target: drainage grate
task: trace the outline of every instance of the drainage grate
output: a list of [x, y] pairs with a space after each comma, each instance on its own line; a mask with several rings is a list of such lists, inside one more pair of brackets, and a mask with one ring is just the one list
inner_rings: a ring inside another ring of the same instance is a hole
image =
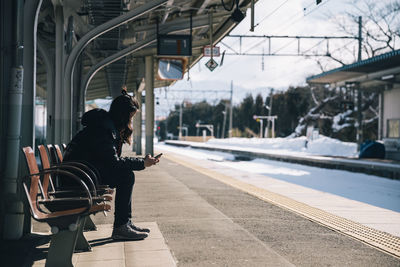
[[394, 256], [400, 257], [400, 238], [385, 232], [377, 230], [372, 228], [327, 212], [322, 210], [297, 201], [273, 192], [242, 182], [230, 177], [214, 171], [192, 164], [179, 158], [167, 154], [167, 158], [180, 164], [195, 170], [217, 180], [246, 192], [263, 200], [284, 208], [296, 213], [318, 223], [328, 227], [334, 230], [362, 241]]

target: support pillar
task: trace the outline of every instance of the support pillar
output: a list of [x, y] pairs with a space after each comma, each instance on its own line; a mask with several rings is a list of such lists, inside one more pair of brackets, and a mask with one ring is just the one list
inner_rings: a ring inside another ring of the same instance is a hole
[[38, 42], [38, 50], [41, 56], [46, 67], [46, 77], [47, 81], [46, 90], [46, 105], [47, 111], [46, 134], [46, 140], [48, 144], [54, 143], [54, 136], [55, 132], [54, 127], [55, 105], [54, 90], [54, 56], [47, 52], [51, 50], [43, 44], [39, 39]]
[[24, 9], [24, 53], [23, 58], [24, 74], [23, 81], [24, 89], [22, 107], [21, 141], [21, 146], [23, 147], [28, 146], [35, 147], [35, 108], [36, 86], [36, 47], [37, 19], [42, 0], [33, 0], [25, 2]]
[[146, 138], [145, 149], [145, 153], [153, 155], [153, 149], [154, 127], [154, 71], [153, 56], [145, 56], [145, 88], [146, 92], [145, 103], [145, 128]]
[[[36, 70], [37, 48], [37, 26], [39, 13], [42, 2], [42, 0], [33, 0], [31, 1], [26, 1], [24, 7], [24, 43], [23, 66], [24, 70], [23, 83], [23, 90], [21, 126], [21, 141], [20, 146], [22, 147], [31, 146], [34, 150], [35, 146], [35, 136], [36, 128], [35, 115], [36, 107], [35, 109], [36, 91]], [[26, 206], [24, 212], [26, 215], [24, 219], [23, 233], [31, 233], [31, 222], [29, 209]], [[19, 164], [19, 176], [23, 175], [25, 171], [24, 165]], [[19, 198], [24, 198], [24, 196], [20, 194]], [[19, 162], [23, 162], [22, 158], [21, 156]]]
[[230, 100], [229, 109], [230, 107], [229, 120], [229, 129], [228, 134], [229, 132], [229, 138], [232, 138], [232, 128], [233, 118], [232, 120], [233, 114], [233, 81], [231, 81], [231, 85]]
[[383, 133], [383, 116], [384, 98], [384, 91], [382, 90], [379, 94], [379, 99], [378, 110], [379, 108], [378, 115], [379, 113], [378, 122], [378, 140], [382, 140], [384, 136]]
[[23, 0], [14, 1], [9, 11], [13, 15], [12, 30], [14, 32], [12, 44], [16, 45], [12, 48], [13, 56], [13, 64], [11, 70], [10, 84], [8, 90], [8, 102], [6, 136], [5, 169], [1, 187], [2, 207], [4, 207], [4, 218], [2, 218], [2, 237], [6, 240], [15, 240], [21, 238], [23, 232], [24, 214], [23, 203], [18, 193], [18, 176], [19, 160], [20, 144], [22, 105], [23, 95], [23, 79], [24, 75], [23, 62], [23, 58], [24, 44], [23, 40], [24, 4]]
[[59, 5], [55, 5], [55, 12], [56, 33], [55, 42], [55, 83], [54, 100], [55, 105], [54, 124], [55, 134], [54, 143], [58, 144], [62, 142], [63, 130], [65, 126], [65, 117], [68, 114], [63, 114], [64, 110], [63, 106], [67, 102], [63, 99], [64, 97], [63, 92], [64, 54], [64, 20], [63, 7]]
[[135, 93], [137, 99], [139, 103], [139, 109], [134, 117], [133, 123], [134, 137], [134, 144], [133, 151], [135, 151], [137, 156], [142, 154], [142, 141], [141, 143], [142, 137], [142, 115], [143, 115], [142, 111], [142, 107], [141, 90], [139, 93], [138, 89]]
[[360, 147], [363, 141], [363, 130], [362, 119], [363, 121], [362, 112], [362, 92], [360, 86], [361, 85], [357, 85], [357, 125], [358, 123], [357, 132], [357, 143], [358, 151], [360, 151]]
[[[77, 90], [73, 90], [72, 95], [72, 108], [71, 106], [72, 111], [71, 115], [69, 117], [71, 125], [71, 129], [72, 135], [73, 137], [81, 128], [81, 118], [83, 114], [80, 113], [81, 108], [80, 107], [80, 97], [79, 93], [81, 93]], [[78, 61], [74, 70], [73, 81], [73, 88], [81, 88], [82, 70], [82, 58], [80, 57]], [[68, 135], [63, 141], [63, 143], [67, 143], [71, 140], [71, 135]]]

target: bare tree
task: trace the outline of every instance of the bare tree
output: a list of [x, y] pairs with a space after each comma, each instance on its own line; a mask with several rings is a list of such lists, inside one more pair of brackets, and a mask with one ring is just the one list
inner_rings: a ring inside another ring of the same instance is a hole
[[[362, 16], [362, 56], [369, 58], [384, 53], [398, 49], [400, 42], [400, 0], [393, 0], [389, 2], [385, 2], [372, 0], [350, 0], [349, 3], [353, 8], [352, 10], [347, 12], [342, 16], [338, 16], [328, 15], [336, 24], [340, 32], [351, 36], [358, 37], [358, 26], [359, 17]], [[344, 58], [352, 58], [353, 62], [357, 60], [358, 53], [355, 48], [354, 42], [350, 42], [350, 44], [346, 44], [334, 53], [330, 53], [327, 58], [333, 60], [345, 66]], [[353, 49], [348, 47], [352, 45]], [[324, 64], [318, 63], [320, 66]], [[324, 61], [325, 59], [320, 59]]]
[[[349, 5], [353, 7], [343, 15], [327, 15], [337, 26], [339, 31], [348, 36], [358, 37], [359, 32], [358, 24], [360, 15], [362, 18], [362, 54], [364, 58], [369, 58], [384, 53], [398, 49], [400, 42], [400, 0], [393, 0], [389, 2], [385, 2], [372, 0], [349, 0]], [[298, 136], [304, 134], [307, 125], [315, 125], [323, 120], [330, 124], [332, 134], [336, 134], [349, 129], [355, 129], [357, 108], [342, 110], [340, 103], [345, 101], [345, 98], [339, 95], [317, 96], [311, 87], [311, 91], [314, 105], [305, 116], [301, 118], [292, 136]], [[349, 42], [347, 39], [342, 47], [338, 47], [331, 51], [329, 51], [325, 57], [316, 58], [316, 62], [323, 72], [329, 69], [334, 65], [338, 63], [342, 66], [352, 63], [358, 60], [358, 48], [354, 40]], [[366, 127], [377, 122], [378, 118], [376, 93], [364, 93], [364, 97], [362, 102], [363, 126]], [[330, 106], [330, 111], [326, 112], [327, 106]], [[332, 106], [337, 107], [336, 110], [332, 110]], [[331, 92], [335, 89], [329, 89]]]

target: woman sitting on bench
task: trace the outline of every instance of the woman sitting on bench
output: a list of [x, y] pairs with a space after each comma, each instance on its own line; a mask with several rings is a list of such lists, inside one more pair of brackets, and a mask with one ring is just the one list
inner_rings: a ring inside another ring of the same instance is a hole
[[140, 228], [134, 225], [131, 220], [132, 214], [132, 195], [135, 178], [133, 170], [142, 170], [159, 162], [159, 159], [148, 155], [144, 158], [125, 157], [121, 157], [121, 152], [123, 143], [131, 144], [132, 126], [132, 119], [139, 107], [137, 100], [133, 97], [127, 94], [125, 87], [121, 96], [119, 96], [112, 101], [109, 112], [102, 109], [95, 109], [87, 112], [83, 115], [81, 124], [86, 127], [77, 134], [68, 145], [64, 154], [64, 161], [73, 161], [77, 160], [87, 162], [94, 166], [100, 172], [100, 183], [109, 185], [111, 187], [116, 188], [114, 221], [112, 237], [115, 240], [138, 240], [146, 238], [147, 234], [151, 230], [144, 228]]

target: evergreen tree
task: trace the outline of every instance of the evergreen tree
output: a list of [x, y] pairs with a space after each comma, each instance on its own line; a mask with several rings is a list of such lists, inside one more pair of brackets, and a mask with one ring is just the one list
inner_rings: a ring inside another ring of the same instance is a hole
[[238, 127], [241, 131], [245, 131], [245, 128], [250, 128], [252, 131], [256, 131], [257, 122], [253, 119], [254, 111], [255, 110], [254, 106], [254, 102], [253, 98], [251, 94], [247, 94], [247, 95], [243, 100], [239, 107], [238, 123]]

